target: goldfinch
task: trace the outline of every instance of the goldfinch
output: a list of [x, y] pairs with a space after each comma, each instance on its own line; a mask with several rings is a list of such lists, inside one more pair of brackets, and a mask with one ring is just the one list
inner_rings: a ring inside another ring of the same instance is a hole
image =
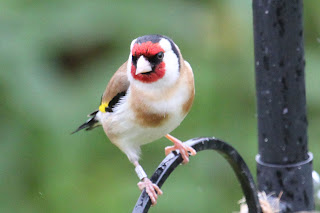
[[189, 153], [194, 156], [197, 152], [191, 147], [187, 146], [177, 139], [168, 134], [178, 127], [189, 111], [192, 105], [195, 93], [194, 86], [194, 79], [192, 69], [189, 63], [184, 60], [178, 47], [170, 38], [162, 35], [146, 35], [136, 38], [131, 42], [129, 58], [117, 71], [110, 80], [102, 96], [100, 105], [98, 110], [90, 114], [90, 119], [80, 126], [73, 132], [76, 132], [82, 129], [90, 130], [95, 127], [101, 125], [111, 142], [127, 155], [128, 159], [134, 164], [136, 173], [141, 181], [137, 184], [140, 190], [146, 189], [153, 205], [157, 203], [157, 194], [161, 195], [162, 192], [158, 186], [152, 183], [139, 163], [140, 150], [140, 146], [154, 141], [164, 136], [174, 143], [174, 146], [165, 148], [165, 155], [169, 154], [172, 150], [178, 150], [183, 159], [183, 163], [189, 162]]

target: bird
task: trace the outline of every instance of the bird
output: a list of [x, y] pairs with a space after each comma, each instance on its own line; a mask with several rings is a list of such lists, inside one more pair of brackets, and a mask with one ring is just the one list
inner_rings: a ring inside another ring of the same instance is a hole
[[89, 119], [77, 128], [73, 133], [83, 129], [90, 130], [101, 125], [105, 133], [111, 142], [127, 155], [128, 159], [135, 167], [135, 171], [140, 181], [137, 185], [141, 191], [145, 189], [150, 198], [152, 205], [157, 203], [158, 196], [163, 194], [162, 190], [148, 178], [145, 172], [139, 162], [141, 151], [141, 146], [145, 144], [150, 143], [164, 136], [168, 139], [173, 142], [173, 146], [165, 147], [165, 155], [168, 155], [171, 151], [176, 151], [181, 154], [184, 164], [189, 163], [189, 155], [195, 155], [196, 151], [191, 147], [183, 143], [178, 139], [169, 134], [171, 132], [180, 125], [190, 110], [195, 96], [194, 77], [192, 69], [189, 63], [183, 59], [182, 55], [178, 46], [174, 43], [172, 39], [163, 35], [152, 34], [139, 37], [131, 41], [129, 58], [114, 74], [111, 78], [102, 96], [99, 108], [95, 111], [88, 115]]

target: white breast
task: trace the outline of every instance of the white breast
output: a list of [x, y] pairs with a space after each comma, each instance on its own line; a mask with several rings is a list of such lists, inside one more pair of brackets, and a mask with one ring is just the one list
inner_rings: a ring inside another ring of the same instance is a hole
[[144, 104], [148, 105], [152, 110], [153, 112], [165, 115], [168, 113], [169, 117], [162, 126], [150, 127], [144, 127], [135, 122], [136, 119], [135, 114], [131, 108], [130, 108], [128, 99], [131, 98], [130, 88], [127, 94], [124, 98], [120, 100], [119, 104], [114, 108], [114, 112], [110, 113], [103, 113], [99, 114], [100, 120], [106, 133], [111, 141], [113, 143], [117, 146], [128, 156], [129, 160], [134, 161], [139, 159], [140, 147], [141, 145], [152, 142], [164, 136], [174, 130], [181, 122], [185, 116], [182, 112], [182, 106], [188, 98], [189, 94], [186, 94], [187, 88], [181, 87], [167, 100], [151, 100], [144, 99]]

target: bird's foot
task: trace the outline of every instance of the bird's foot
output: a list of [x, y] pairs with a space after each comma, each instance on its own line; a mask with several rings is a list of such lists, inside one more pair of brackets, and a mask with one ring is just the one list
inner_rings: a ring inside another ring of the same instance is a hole
[[137, 184], [140, 190], [146, 189], [146, 191], [150, 198], [153, 206], [157, 204], [157, 200], [158, 196], [157, 194], [162, 195], [163, 193], [161, 189], [155, 184], [151, 182], [151, 180], [147, 178], [143, 178], [143, 180]]
[[165, 148], [165, 155], [167, 155], [171, 152], [175, 150], [179, 150], [179, 151], [181, 155], [183, 160], [182, 164], [185, 164], [189, 162], [189, 153], [190, 151], [190, 155], [194, 156], [195, 154], [196, 156], [196, 150], [189, 146], [181, 142], [181, 141], [174, 137], [168, 134], [165, 136], [171, 141], [174, 143], [174, 146], [169, 146]]

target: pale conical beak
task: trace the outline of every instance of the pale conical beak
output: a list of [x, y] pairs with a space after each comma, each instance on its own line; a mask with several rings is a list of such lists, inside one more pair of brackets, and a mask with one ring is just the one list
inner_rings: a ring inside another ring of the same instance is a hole
[[152, 70], [150, 63], [144, 56], [142, 56], [138, 59], [137, 64], [136, 72], [135, 74], [137, 75], [141, 73], [145, 73], [153, 71]]

